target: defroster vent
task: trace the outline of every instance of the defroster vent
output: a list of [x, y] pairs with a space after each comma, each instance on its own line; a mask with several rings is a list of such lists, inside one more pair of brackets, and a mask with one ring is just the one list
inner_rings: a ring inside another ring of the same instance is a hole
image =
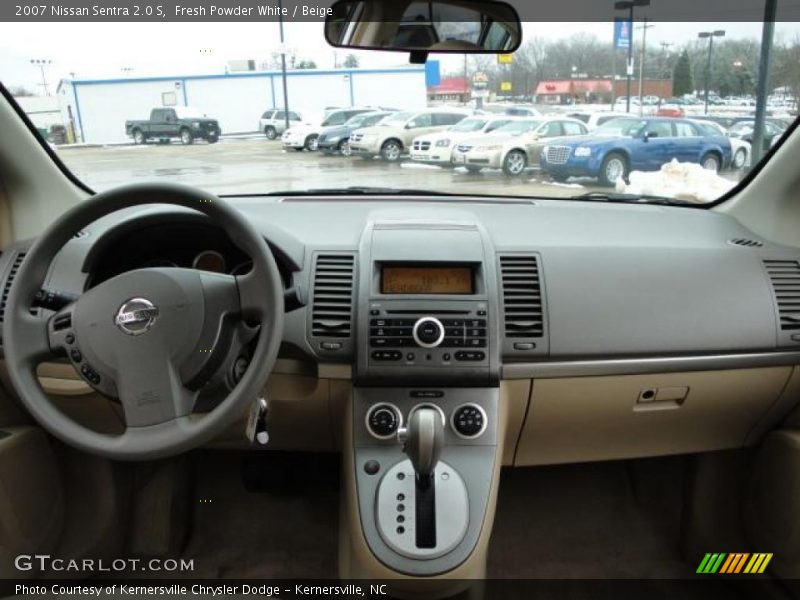
[[340, 338], [350, 338], [353, 310], [353, 295], [355, 268], [353, 255], [339, 254], [318, 254], [315, 260], [312, 306], [312, 336], [317, 337]]
[[765, 259], [764, 264], [772, 284], [777, 305], [781, 330], [800, 330], [800, 261], [794, 260]]
[[499, 257], [502, 286], [505, 333], [506, 338], [542, 338], [544, 329], [542, 293], [538, 259], [533, 255], [503, 255]]

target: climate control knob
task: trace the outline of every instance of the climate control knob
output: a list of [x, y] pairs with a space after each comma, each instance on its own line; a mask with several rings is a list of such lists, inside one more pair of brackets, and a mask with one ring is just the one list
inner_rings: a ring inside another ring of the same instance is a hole
[[427, 348], [433, 348], [439, 345], [443, 341], [445, 332], [443, 325], [439, 320], [433, 317], [421, 317], [415, 324], [413, 328], [412, 333], [414, 340], [420, 347]]
[[398, 408], [392, 404], [386, 403], [380, 403], [372, 406], [367, 413], [366, 418], [366, 425], [369, 432], [375, 437], [379, 439], [387, 439], [393, 437], [402, 424], [402, 416]]
[[487, 426], [487, 416], [483, 408], [476, 404], [469, 403], [457, 407], [453, 413], [451, 419], [451, 424], [456, 434], [463, 438], [470, 439], [476, 438], [483, 434]]

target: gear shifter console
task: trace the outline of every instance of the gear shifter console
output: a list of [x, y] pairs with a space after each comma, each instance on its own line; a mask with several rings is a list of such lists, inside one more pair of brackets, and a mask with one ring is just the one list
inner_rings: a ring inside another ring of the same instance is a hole
[[428, 484], [441, 453], [444, 442], [444, 427], [440, 414], [436, 409], [429, 407], [421, 407], [413, 411], [409, 419], [408, 426], [405, 433], [404, 449], [410, 460], [416, 475], [416, 479], [419, 484]]
[[[354, 391], [353, 419], [357, 493], [362, 530], [372, 552], [383, 563], [399, 572], [420, 576], [433, 575], [453, 569], [471, 555], [483, 530], [496, 463], [498, 388], [465, 388], [419, 389], [357, 387]], [[397, 424], [396, 435], [385, 435]]]

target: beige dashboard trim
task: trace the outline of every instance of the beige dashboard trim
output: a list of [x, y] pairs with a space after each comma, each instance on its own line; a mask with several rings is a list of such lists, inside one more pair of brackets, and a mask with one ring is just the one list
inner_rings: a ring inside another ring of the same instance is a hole
[[800, 365], [800, 351], [786, 351], [782, 352], [772, 352], [661, 357], [649, 357], [614, 359], [551, 361], [532, 363], [505, 363], [502, 368], [502, 379], [512, 380], [518, 379], [570, 377], [643, 374], [677, 372], [724, 370]]

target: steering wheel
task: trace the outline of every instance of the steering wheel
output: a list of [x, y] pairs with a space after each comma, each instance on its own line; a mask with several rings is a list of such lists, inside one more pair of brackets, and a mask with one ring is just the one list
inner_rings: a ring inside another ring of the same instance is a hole
[[[7, 302], [4, 336], [6, 366], [13, 386], [30, 413], [45, 429], [66, 443], [90, 453], [123, 460], [148, 460], [177, 454], [207, 442], [235, 422], [258, 397], [275, 363], [282, 335], [284, 306], [282, 281], [274, 258], [265, 240], [242, 214], [215, 196], [190, 187], [171, 184], [134, 184], [98, 194], [65, 213], [37, 239], [19, 268]], [[195, 210], [210, 217], [252, 261], [251, 271], [239, 277], [182, 268], [147, 268], [127, 272], [100, 283], [45, 320], [31, 314], [34, 297], [42, 287], [54, 257], [73, 235], [94, 221], [121, 209], [150, 204], [170, 204]], [[66, 353], [85, 381], [101, 393], [120, 400], [125, 419], [125, 431], [120, 435], [106, 435], [84, 427], [63, 414], [49, 401], [35, 373], [38, 363]], [[237, 325], [256, 322], [260, 325], [249, 365], [223, 401], [205, 415], [191, 415], [201, 388], [211, 375], [231, 368], [237, 357]]]

